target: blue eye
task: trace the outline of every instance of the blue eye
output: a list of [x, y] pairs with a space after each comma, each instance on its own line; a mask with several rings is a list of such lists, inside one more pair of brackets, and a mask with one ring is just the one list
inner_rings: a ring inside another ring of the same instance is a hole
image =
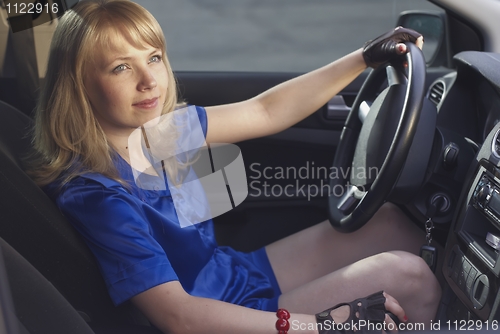
[[162, 58], [162, 56], [160, 55], [155, 55], [150, 58], [150, 62], [161, 62]]
[[114, 73], [118, 73], [123, 71], [126, 70], [127, 66], [123, 64], [119, 65], [115, 68], [113, 70]]

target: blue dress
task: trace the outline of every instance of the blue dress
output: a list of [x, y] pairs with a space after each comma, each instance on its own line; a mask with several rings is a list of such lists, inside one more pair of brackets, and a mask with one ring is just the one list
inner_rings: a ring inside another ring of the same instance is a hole
[[[278, 298], [281, 293], [264, 248], [250, 253], [239, 252], [229, 247], [217, 245], [215, 238], [212, 220], [181, 228], [169, 190], [145, 190], [138, 187], [134, 183], [130, 165], [121, 158], [117, 158], [115, 164], [122, 178], [127, 181], [130, 187], [123, 187], [119, 182], [95, 173], [89, 173], [73, 179], [60, 190], [57, 181], [44, 189], [54, 200], [62, 212], [81, 234], [97, 260], [113, 302], [118, 305], [138, 294], [160, 284], [178, 280], [186, 292], [194, 296], [210, 298], [261, 310], [276, 311], [278, 307]], [[205, 136], [207, 129], [207, 119], [205, 109], [201, 107], [195, 107]]]

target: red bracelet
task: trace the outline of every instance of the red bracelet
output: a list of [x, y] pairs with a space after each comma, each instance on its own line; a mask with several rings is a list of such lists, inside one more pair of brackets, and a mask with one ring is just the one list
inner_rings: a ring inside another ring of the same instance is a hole
[[290, 313], [285, 309], [278, 309], [275, 315], [279, 318], [276, 322], [276, 329], [278, 330], [278, 334], [287, 334], [290, 327], [289, 321], [288, 320], [290, 317]]

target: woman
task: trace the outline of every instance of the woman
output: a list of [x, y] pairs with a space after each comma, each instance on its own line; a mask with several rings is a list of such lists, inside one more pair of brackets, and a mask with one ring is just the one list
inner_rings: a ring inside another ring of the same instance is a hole
[[[440, 296], [440, 288], [433, 274], [420, 258], [408, 252], [417, 253], [421, 243], [415, 228], [394, 206], [384, 206], [368, 224], [358, 232], [340, 237], [326, 221], [247, 255], [216, 244], [211, 220], [181, 229], [169, 192], [142, 189], [135, 184], [128, 147], [128, 140], [133, 131], [144, 124], [178, 108], [176, 85], [166, 54], [164, 36], [156, 20], [141, 6], [125, 0], [80, 1], [62, 17], [53, 38], [46, 78], [37, 109], [34, 142], [38, 160], [32, 174], [37, 183], [45, 189], [84, 238], [97, 259], [113, 301], [117, 304], [130, 300], [162, 331], [177, 333], [333, 333], [328, 324], [363, 320], [394, 323], [385, 313], [390, 310], [400, 321], [429, 322], [435, 314]], [[367, 65], [375, 66], [406, 51], [406, 45], [396, 42], [411, 41], [422, 47], [422, 40], [416, 32], [397, 28], [337, 61], [317, 70], [277, 86], [252, 99], [235, 104], [194, 109], [207, 143], [230, 143], [267, 135], [286, 129], [318, 109], [363, 71]], [[367, 298], [319, 312], [341, 302], [370, 294]], [[353, 251], [348, 246], [353, 243], [363, 243], [362, 249]]]

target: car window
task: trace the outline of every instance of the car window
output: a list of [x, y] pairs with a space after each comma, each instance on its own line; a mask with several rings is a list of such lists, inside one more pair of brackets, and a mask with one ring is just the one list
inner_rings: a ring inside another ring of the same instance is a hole
[[411, 9], [426, 10], [439, 10], [438, 7], [424, 0], [234, 0], [171, 0], [167, 1], [147, 0], [138, 0], [137, 2], [153, 13], [163, 28], [167, 41], [167, 51], [174, 70], [191, 71], [281, 71], [302, 72], [312, 70], [344, 55], [362, 46], [364, 42], [395, 26], [400, 12]]

